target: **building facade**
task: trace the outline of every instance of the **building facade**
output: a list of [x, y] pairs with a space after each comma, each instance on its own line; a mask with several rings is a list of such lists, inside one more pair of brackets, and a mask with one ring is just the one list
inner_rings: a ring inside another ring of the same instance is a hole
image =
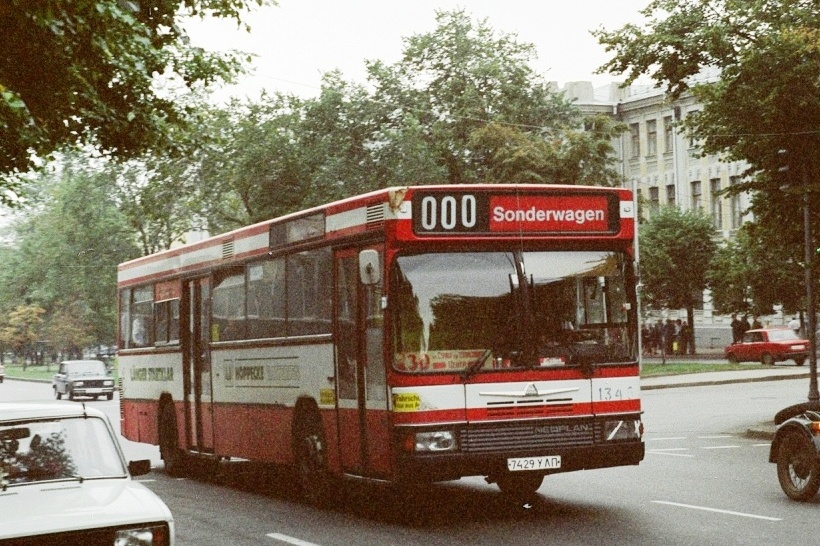
[[[749, 193], [730, 196], [722, 194], [722, 190], [739, 183], [748, 165], [743, 161], [727, 162], [716, 156], [702, 156], [697, 142], [689, 138], [678, 123], [703, 107], [688, 94], [672, 102], [661, 88], [635, 85], [623, 87], [616, 83], [594, 89], [591, 82], [569, 82], [561, 90], [586, 114], [607, 114], [628, 128], [614, 144], [619, 169], [626, 184], [634, 189], [641, 205], [640, 212], [643, 218], [648, 218], [662, 206], [677, 205], [684, 210], [701, 209], [711, 217], [716, 232], [725, 239], [731, 238], [743, 223], [753, 218], [747, 211], [750, 204]], [[711, 295], [708, 290], [704, 294], [702, 307], [696, 310], [695, 323], [698, 349], [720, 349], [731, 340], [729, 325], [731, 317], [716, 315], [711, 307]], [[646, 320], [685, 319], [685, 310], [649, 310], [645, 315]], [[786, 324], [781, 311], [771, 316], [762, 318], [765, 322], [775, 325]]]

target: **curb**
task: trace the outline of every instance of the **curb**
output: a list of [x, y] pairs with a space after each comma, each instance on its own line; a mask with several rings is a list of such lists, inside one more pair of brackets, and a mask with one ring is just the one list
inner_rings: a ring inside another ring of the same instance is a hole
[[[741, 383], [797, 379], [806, 379], [810, 377], [809, 373], [803, 374], [779, 375], [726, 379], [710, 380], [690, 381], [688, 382], [684, 381], [673, 383], [668, 383], [641, 385], [641, 390], [651, 390], [684, 387], [706, 386], [715, 385]], [[674, 376], [665, 376], [668, 377], [676, 377]]]

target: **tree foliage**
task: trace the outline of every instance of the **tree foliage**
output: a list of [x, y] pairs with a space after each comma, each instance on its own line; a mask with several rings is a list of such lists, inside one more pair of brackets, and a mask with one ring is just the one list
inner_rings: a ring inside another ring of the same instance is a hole
[[[132, 232], [113, 199], [114, 180], [96, 167], [83, 155], [66, 155], [50, 169], [42, 173], [36, 183], [42, 196], [37, 209], [24, 217], [16, 225], [17, 239], [15, 248], [7, 250], [3, 270], [9, 273], [0, 276], [0, 310], [7, 310], [23, 301], [46, 310], [45, 318], [52, 332], [68, 327], [61, 323], [61, 316], [72, 315], [71, 325], [81, 324], [92, 339], [101, 343], [113, 340], [116, 326], [116, 265], [139, 255]], [[82, 338], [73, 341], [83, 347]]]
[[[274, 5], [273, 0], [187, 0], [183, 2], [168, 0], [57, 0], [49, 2], [10, 0], [0, 5], [0, 32], [3, 37], [3, 53], [0, 57], [0, 173], [25, 170], [32, 166], [33, 154], [44, 156], [56, 149], [82, 141], [92, 141], [120, 156], [133, 156], [150, 149], [167, 149], [176, 147], [175, 133], [186, 124], [190, 112], [185, 104], [166, 92], [160, 92], [156, 84], [160, 79], [184, 90], [231, 79], [242, 69], [243, 57], [237, 53], [212, 53], [189, 45], [182, 22], [185, 18], [210, 16], [231, 18], [240, 23], [245, 10], [253, 5]], [[10, 197], [0, 191], [0, 202]], [[0, 189], [18, 189], [6, 183]]]
[[[575, 145], [574, 136], [583, 132], [583, 118], [564, 96], [556, 92], [530, 65], [536, 54], [533, 45], [519, 42], [515, 36], [495, 32], [486, 21], [474, 21], [462, 10], [437, 13], [437, 27], [432, 32], [407, 37], [402, 60], [391, 66], [378, 61], [369, 63], [369, 79], [376, 88], [374, 100], [385, 107], [379, 126], [382, 131], [403, 134], [415, 129], [415, 141], [425, 146], [425, 152], [443, 172], [444, 178], [436, 181], [459, 184], [486, 180], [493, 165], [493, 150], [480, 145], [485, 140], [473, 134], [477, 131], [489, 132], [502, 128], [526, 149], [518, 151], [531, 158], [536, 151], [544, 156], [539, 161], [558, 171], [543, 181], [573, 183], [584, 177], [573, 175], [568, 162], [551, 165], [563, 156], [571, 157], [574, 151], [584, 158], [574, 156], [571, 168], [588, 167], [600, 157]], [[610, 143], [599, 134], [589, 133], [605, 147]], [[598, 179], [599, 184], [613, 181]]]
[[642, 294], [645, 301], [655, 308], [686, 309], [688, 324], [694, 328], [694, 309], [696, 304], [702, 300], [702, 294], [707, 285], [709, 267], [716, 250], [715, 232], [711, 218], [699, 209], [683, 211], [674, 205], [662, 208], [640, 227], [640, 281], [643, 286]]
[[[664, 86], [673, 98], [690, 92], [703, 108], [685, 119], [685, 126], [699, 142], [704, 153], [747, 162], [749, 166], [742, 183], [732, 185], [727, 195], [748, 191], [756, 193], [751, 209], [755, 216], [756, 236], [748, 242], [762, 245], [747, 257], [760, 261], [753, 266], [757, 271], [790, 269], [789, 263], [802, 263], [803, 231], [801, 196], [807, 190], [815, 204], [820, 186], [820, 130], [820, 4], [815, 0], [653, 0], [642, 12], [646, 19], [643, 25], [630, 24], [614, 31], [598, 30], [596, 36], [614, 56], [599, 70], [627, 74], [627, 83], [647, 74], [660, 86]], [[783, 304], [792, 305], [796, 280], [791, 270], [785, 277]], [[754, 299], [765, 308], [772, 297], [760, 291]], [[820, 233], [820, 214], [812, 215], [813, 232]], [[704, 79], [705, 73], [717, 76]]]
[[345, 81], [338, 71], [325, 74], [319, 96], [308, 99], [279, 95], [262, 95], [259, 101], [235, 101], [226, 108], [209, 112], [201, 132], [214, 138], [196, 153], [200, 214], [214, 233], [340, 198], [393, 185], [490, 182], [547, 183], [613, 185], [621, 179], [613, 167], [613, 140], [624, 128], [603, 116], [585, 120], [577, 109], [529, 66], [534, 57], [533, 45], [519, 43], [515, 36], [495, 33], [485, 21], [475, 22], [461, 10], [437, 13], [437, 27], [431, 32], [406, 38], [403, 57], [393, 65], [378, 61], [368, 62], [368, 84], [364, 86]]
[[34, 342], [40, 339], [40, 331], [43, 320], [42, 316], [46, 310], [36, 305], [22, 304], [17, 306], [8, 313], [0, 323], [0, 344], [5, 348], [10, 348], [17, 356], [23, 356], [32, 350]]

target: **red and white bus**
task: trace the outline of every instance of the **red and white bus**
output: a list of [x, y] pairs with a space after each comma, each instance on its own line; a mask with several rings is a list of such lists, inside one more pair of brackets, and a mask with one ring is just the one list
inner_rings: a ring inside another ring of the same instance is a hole
[[635, 207], [627, 189], [547, 185], [444, 185], [390, 188], [317, 207], [119, 265], [119, 361], [122, 386], [122, 434], [130, 440], [158, 445], [168, 473], [182, 472], [191, 457], [227, 458], [295, 466], [306, 499], [320, 502], [333, 478], [350, 476], [396, 482], [448, 480], [482, 475], [506, 492], [535, 492], [549, 473], [638, 464], [643, 458], [634, 259]]

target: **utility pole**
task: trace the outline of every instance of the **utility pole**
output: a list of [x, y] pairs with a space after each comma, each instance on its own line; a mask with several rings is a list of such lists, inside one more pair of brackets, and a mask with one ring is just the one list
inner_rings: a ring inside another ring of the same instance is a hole
[[810, 206], [808, 174], [805, 165], [802, 170], [803, 194], [804, 238], [805, 277], [808, 321], [807, 328], [807, 337], [809, 341], [810, 386], [808, 396], [809, 405], [820, 407], [820, 392], [818, 392], [816, 335], [816, 317], [813, 281], [813, 265], [814, 249], [811, 225], [811, 210]]

